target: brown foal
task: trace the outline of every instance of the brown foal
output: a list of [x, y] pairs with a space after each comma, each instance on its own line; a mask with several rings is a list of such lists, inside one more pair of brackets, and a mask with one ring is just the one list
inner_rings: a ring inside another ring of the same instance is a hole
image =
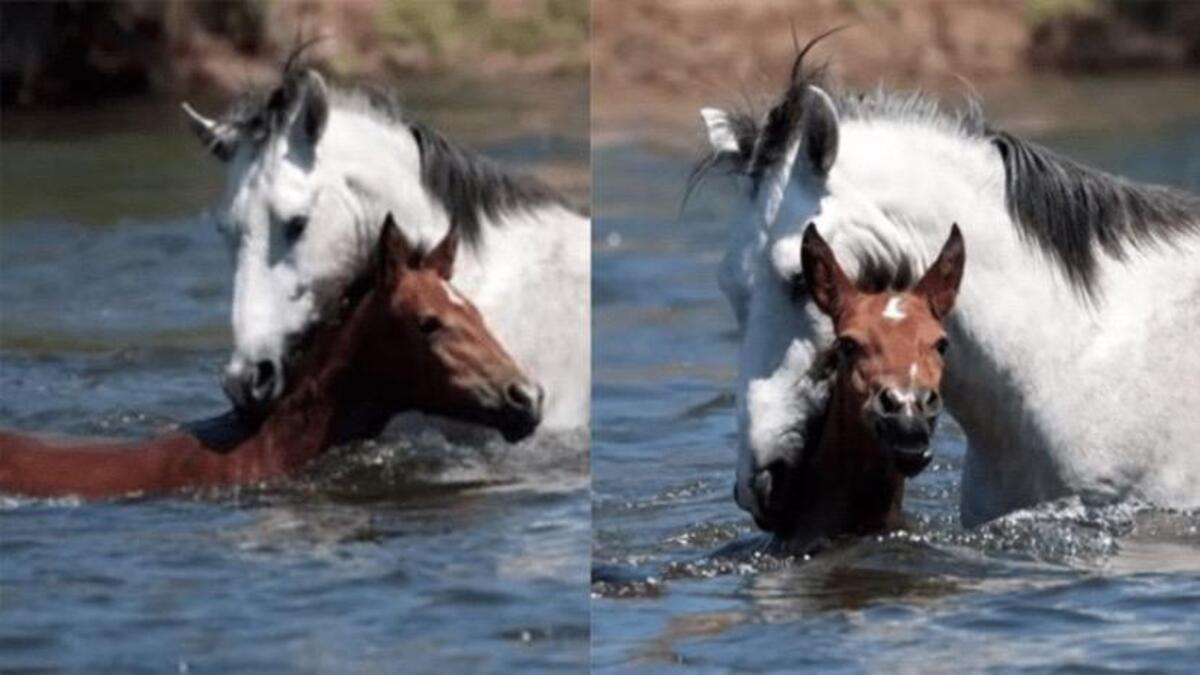
[[787, 478], [791, 530], [775, 534], [801, 543], [844, 535], [885, 531], [901, 527], [904, 481], [923, 470], [931, 458], [930, 441], [942, 406], [939, 391], [947, 342], [943, 324], [955, 301], [965, 262], [965, 249], [956, 224], [937, 259], [915, 286], [901, 291], [868, 292], [854, 286], [812, 224], [803, 235], [802, 266], [804, 283], [816, 306], [832, 320], [837, 341], [824, 360], [831, 373], [831, 392], [818, 441]]
[[383, 418], [404, 410], [417, 410], [483, 423], [499, 429], [510, 442], [531, 434], [540, 420], [542, 393], [489, 331], [477, 309], [449, 284], [458, 246], [458, 231], [453, 226], [442, 242], [427, 254], [410, 246], [389, 214], [380, 236], [371, 270], [342, 297], [336, 316], [316, 329], [297, 365], [295, 383], [255, 430], [234, 443], [219, 447], [194, 433], [178, 431], [140, 442], [100, 442], [50, 441], [10, 432], [0, 432], [0, 487], [2, 491], [38, 497], [74, 495], [89, 499], [258, 482], [294, 473], [304, 467], [338, 439], [357, 412], [369, 407]]

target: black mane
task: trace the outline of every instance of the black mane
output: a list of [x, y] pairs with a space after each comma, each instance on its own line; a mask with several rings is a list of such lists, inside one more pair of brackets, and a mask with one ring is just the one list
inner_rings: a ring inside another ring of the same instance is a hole
[[1096, 293], [1097, 249], [1102, 250], [1114, 259], [1124, 260], [1130, 251], [1173, 243], [1179, 236], [1200, 233], [1200, 199], [1187, 193], [1158, 185], [1140, 184], [1078, 163], [1037, 144], [1017, 138], [1003, 131], [995, 131], [990, 139], [1002, 158], [1005, 171], [1006, 203], [1010, 215], [1025, 238], [1029, 239], [1058, 263], [1074, 287], [1089, 295]]
[[410, 129], [419, 149], [421, 158], [421, 178], [424, 186], [442, 205], [452, 222], [461, 228], [463, 239], [471, 244], [477, 242], [481, 233], [481, 216], [495, 221], [501, 214], [549, 204], [566, 205], [566, 200], [556, 191], [533, 176], [509, 172], [493, 161], [454, 143], [439, 132], [421, 123], [410, 123]]

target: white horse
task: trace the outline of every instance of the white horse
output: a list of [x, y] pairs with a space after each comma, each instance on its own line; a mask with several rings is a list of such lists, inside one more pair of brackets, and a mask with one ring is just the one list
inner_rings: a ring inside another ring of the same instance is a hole
[[[590, 407], [590, 223], [547, 186], [531, 178], [507, 173], [494, 163], [461, 147], [425, 125], [404, 120], [394, 103], [374, 92], [330, 88], [316, 71], [288, 65], [278, 88], [246, 95], [221, 119], [207, 119], [184, 104], [192, 126], [208, 149], [226, 164], [228, 183], [217, 224], [229, 243], [236, 266], [232, 318], [234, 350], [224, 375], [225, 390], [239, 411], [260, 413], [283, 392], [288, 366], [326, 305], [363, 266], [386, 213], [392, 213], [409, 240], [432, 245], [455, 223], [465, 242], [452, 282], [478, 306], [490, 328], [544, 388], [543, 427], [560, 429], [586, 426]], [[539, 397], [542, 391], [511, 391], [513, 397]]]
[[968, 435], [959, 513], [968, 527], [1028, 505], [1070, 494], [1106, 499], [1137, 497], [1170, 507], [1200, 507], [1200, 199], [1180, 191], [1136, 183], [1080, 165], [1034, 144], [988, 127], [974, 102], [964, 114], [946, 115], [933, 100], [919, 95], [829, 93], [803, 65], [801, 53], [784, 96], [762, 117], [707, 108], [701, 111], [713, 151], [696, 172], [724, 166], [740, 177], [742, 198], [718, 278], [742, 329], [738, 391], [739, 457], [735, 498], [766, 529], [776, 529], [778, 472], [793, 470], [810, 439], [806, 423], [825, 408], [827, 393], [814, 365], [830, 340], [830, 324], [794, 286], [800, 277], [800, 241], [804, 225], [814, 222], [853, 275], [869, 264], [896, 265], [909, 258], [923, 265], [933, 259], [953, 223], [959, 223], [972, 256], [948, 330], [950, 337], [944, 393], [946, 405]]

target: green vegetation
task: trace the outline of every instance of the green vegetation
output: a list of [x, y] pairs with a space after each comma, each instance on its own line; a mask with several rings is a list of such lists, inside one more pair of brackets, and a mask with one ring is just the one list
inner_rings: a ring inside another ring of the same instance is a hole
[[553, 51], [570, 52], [587, 42], [589, 31], [589, 13], [587, 0], [530, 0], [513, 3], [515, 10], [502, 12], [495, 10], [498, 3], [485, 0], [385, 0], [380, 10], [379, 23], [380, 36], [387, 40], [417, 45], [426, 48], [439, 57], [472, 55], [491, 49], [522, 56]]
[[1100, 4], [1099, 0], [1025, 0], [1027, 17], [1033, 27], [1037, 27], [1071, 15], [1083, 15], [1096, 13], [1099, 9]]

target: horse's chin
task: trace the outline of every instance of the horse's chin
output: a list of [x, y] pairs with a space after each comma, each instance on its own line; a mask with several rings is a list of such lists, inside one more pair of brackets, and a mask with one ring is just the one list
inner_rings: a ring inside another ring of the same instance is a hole
[[532, 435], [540, 425], [540, 417], [526, 415], [508, 414], [500, 413], [493, 422], [493, 426], [499, 431], [506, 442], [515, 443], [525, 439]]
[[270, 404], [249, 404], [247, 405], [237, 405], [233, 408], [232, 413], [237, 422], [245, 431], [250, 432], [256, 431], [260, 427], [270, 411]]
[[501, 435], [507, 443], [516, 443], [532, 435], [538, 426], [535, 422], [531, 424], [520, 424], [506, 425], [499, 428]]
[[894, 446], [885, 444], [885, 448], [890, 456], [895, 467], [905, 478], [911, 479], [921, 473], [930, 463], [932, 459], [932, 449], [928, 444], [922, 445]]
[[516, 443], [530, 437], [540, 425], [540, 417], [489, 407], [478, 410], [473, 414], [457, 413], [459, 418], [469, 422], [494, 429], [499, 432], [503, 439], [509, 443]]

